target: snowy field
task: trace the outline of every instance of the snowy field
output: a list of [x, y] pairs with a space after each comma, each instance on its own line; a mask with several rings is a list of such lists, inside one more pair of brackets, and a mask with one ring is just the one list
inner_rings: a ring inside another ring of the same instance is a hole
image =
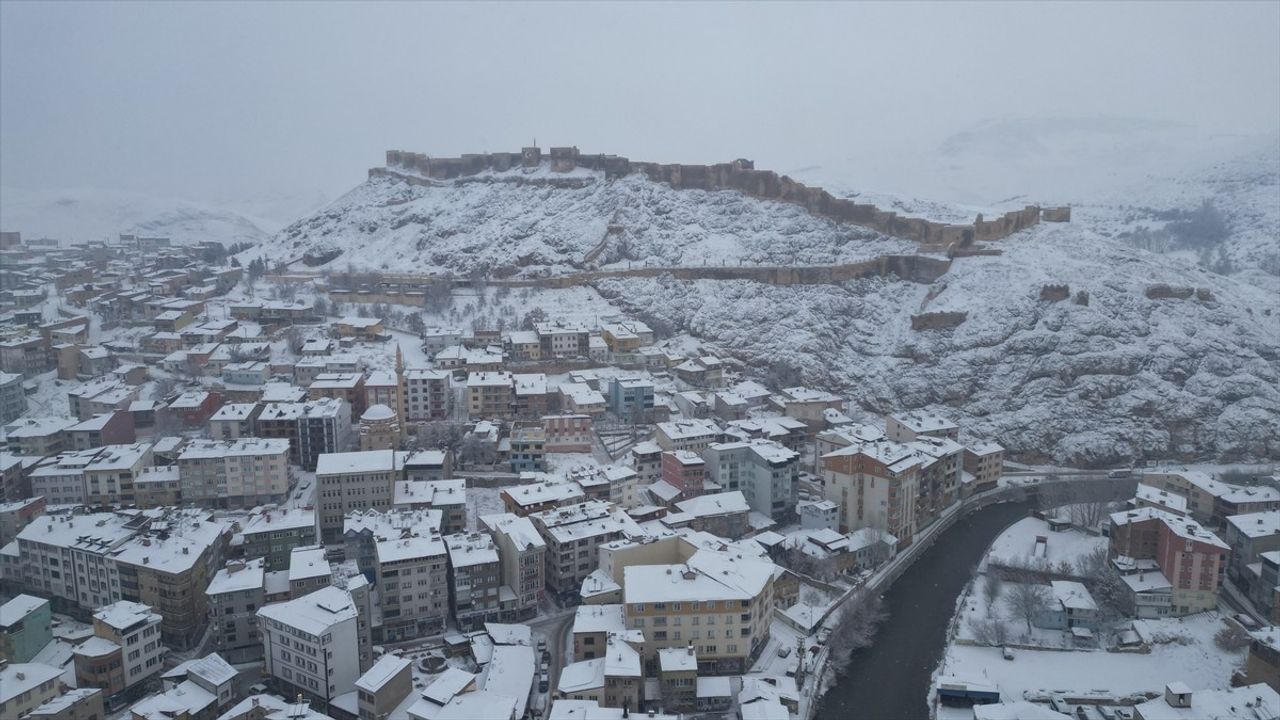
[[[1077, 567], [1080, 560], [1099, 549], [1107, 547], [1107, 539], [1073, 529], [1056, 532], [1051, 531], [1047, 522], [1033, 517], [1028, 517], [1017, 522], [998, 537], [989, 550], [988, 560], [1011, 566], [1037, 565], [1045, 561], [1055, 569], [1065, 562]], [[1037, 554], [1037, 537], [1045, 537], [1044, 554]]]
[[1096, 690], [1119, 695], [1140, 692], [1160, 692], [1167, 682], [1182, 681], [1197, 689], [1229, 689], [1231, 674], [1244, 663], [1244, 651], [1230, 652], [1221, 650], [1214, 644], [1213, 635], [1224, 625], [1221, 616], [1213, 611], [1185, 618], [1149, 621], [1149, 627], [1180, 640], [1153, 646], [1151, 653], [1115, 653], [1099, 650], [1087, 651], [1017, 650], [1013, 661], [1004, 660], [999, 648], [949, 645], [938, 673], [997, 684], [1005, 700], [1022, 700], [1024, 693], [1063, 690]]

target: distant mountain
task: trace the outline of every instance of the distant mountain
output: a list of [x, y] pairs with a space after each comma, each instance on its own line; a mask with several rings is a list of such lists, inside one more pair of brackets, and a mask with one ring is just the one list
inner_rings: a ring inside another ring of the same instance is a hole
[[120, 232], [169, 237], [176, 245], [209, 241], [231, 244], [242, 242], [259, 243], [268, 239], [279, 227], [278, 223], [244, 215], [228, 209], [178, 199], [162, 198], [137, 193], [91, 189], [75, 189], [63, 191], [34, 191], [8, 186], [0, 189], [0, 228], [22, 232], [25, 237], [47, 237], [57, 239], [66, 244], [91, 240], [114, 239]]

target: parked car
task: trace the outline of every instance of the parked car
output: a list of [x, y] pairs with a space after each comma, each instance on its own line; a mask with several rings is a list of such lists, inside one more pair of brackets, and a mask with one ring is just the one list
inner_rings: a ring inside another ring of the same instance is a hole
[[1002, 646], [1001, 650], [1002, 656], [1006, 660], [1013, 660], [1015, 656], [1013, 649], [1006, 646]]
[[1108, 473], [1108, 478], [1120, 479], [1129, 478], [1134, 474], [1131, 468], [1124, 468], [1122, 469], [1117, 469], [1113, 470]]
[[544, 693], [548, 692], [549, 686], [549, 679], [548, 675], [545, 671], [540, 675], [539, 682], [539, 692]]
[[1245, 613], [1238, 613], [1232, 617], [1243, 627], [1248, 630], [1256, 630], [1260, 625], [1252, 617]]
[[790, 656], [792, 649], [790, 645], [779, 645], [777, 652], [778, 657], [782, 658], [786, 658]]

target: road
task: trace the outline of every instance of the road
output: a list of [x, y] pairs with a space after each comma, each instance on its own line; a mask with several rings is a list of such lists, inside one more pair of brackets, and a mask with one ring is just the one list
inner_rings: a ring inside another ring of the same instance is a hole
[[553, 697], [569, 648], [568, 637], [571, 631], [577, 608], [568, 608], [552, 615], [541, 616], [528, 622], [528, 626], [548, 637], [548, 650], [550, 657], [548, 672], [549, 682], [548, 694]]

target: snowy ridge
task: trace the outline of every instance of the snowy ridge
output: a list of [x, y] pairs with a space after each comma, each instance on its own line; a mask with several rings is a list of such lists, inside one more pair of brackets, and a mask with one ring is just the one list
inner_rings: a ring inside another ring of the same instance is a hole
[[559, 275], [581, 268], [588, 252], [601, 243], [611, 225], [619, 229], [597, 261], [601, 267], [624, 267], [635, 260], [665, 266], [716, 264], [821, 264], [867, 260], [881, 255], [914, 251], [918, 245], [818, 217], [791, 203], [757, 200], [733, 191], [677, 190], [635, 174], [606, 182], [601, 174], [577, 170], [574, 185], [551, 186], [541, 182], [524, 182], [519, 170], [420, 185], [385, 177], [373, 177], [323, 210], [284, 229], [263, 252], [274, 262], [293, 260], [309, 252], [344, 251], [329, 267], [423, 273], [449, 271], [462, 275], [483, 271], [498, 277]]

